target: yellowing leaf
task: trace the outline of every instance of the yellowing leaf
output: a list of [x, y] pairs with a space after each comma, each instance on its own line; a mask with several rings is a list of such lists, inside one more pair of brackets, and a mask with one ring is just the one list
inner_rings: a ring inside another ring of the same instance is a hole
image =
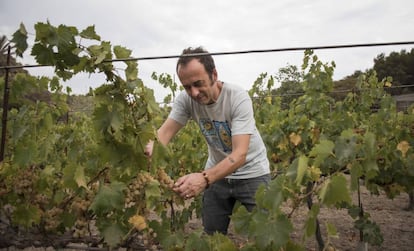
[[292, 132], [289, 136], [290, 142], [296, 146], [300, 144], [302, 140], [300, 135], [297, 134], [293, 132], [293, 134]]
[[320, 168], [313, 166], [311, 166], [308, 171], [309, 171], [309, 175], [313, 181], [319, 181], [320, 177], [322, 173], [320, 169]]
[[140, 215], [135, 215], [131, 217], [130, 217], [128, 221], [131, 224], [139, 231], [141, 231], [147, 228], [147, 225], [144, 217]]
[[265, 99], [266, 103], [268, 104], [272, 104], [272, 97], [271, 96], [267, 96]]
[[401, 151], [403, 157], [406, 157], [406, 154], [410, 147], [409, 143], [406, 141], [402, 141], [397, 145], [397, 149], [400, 151]]
[[78, 166], [76, 169], [74, 176], [74, 179], [77, 184], [79, 187], [83, 187], [87, 189], [87, 184], [83, 166]]
[[321, 133], [319, 128], [312, 128], [311, 131], [311, 138], [313, 143], [317, 142], [318, 138], [319, 140], [320, 134]]
[[391, 87], [392, 85], [392, 83], [388, 81], [386, 82], [385, 83], [385, 87]]
[[332, 237], [339, 238], [339, 236], [336, 228], [335, 225], [332, 224], [328, 222], [326, 222], [326, 227], [328, 235], [328, 236]]
[[288, 142], [286, 138], [284, 138], [277, 146], [281, 151], [282, 149], [282, 151], [287, 149]]
[[276, 163], [280, 162], [280, 158], [279, 157], [276, 153], [272, 153], [271, 158], [271, 160], [275, 163]]

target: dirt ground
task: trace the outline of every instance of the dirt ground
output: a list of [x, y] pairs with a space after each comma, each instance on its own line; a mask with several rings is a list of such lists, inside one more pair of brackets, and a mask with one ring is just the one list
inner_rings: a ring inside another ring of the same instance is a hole
[[[376, 222], [380, 229], [384, 239], [381, 247], [373, 246], [368, 246], [368, 250], [377, 251], [383, 250], [392, 251], [405, 251], [414, 250], [414, 211], [409, 211], [405, 210], [408, 205], [409, 198], [407, 194], [403, 194], [391, 200], [384, 195], [374, 196], [362, 188], [361, 195], [361, 200], [365, 212], [370, 214], [372, 221]], [[356, 250], [359, 240], [359, 231], [353, 227], [355, 221], [349, 215], [347, 210], [341, 210], [322, 208], [319, 219], [323, 228], [324, 222], [327, 221], [335, 225], [338, 232], [338, 237], [331, 240], [337, 250]], [[296, 227], [302, 226], [304, 221], [302, 215], [306, 215], [308, 209], [302, 208], [294, 217], [294, 223]], [[308, 250], [319, 250], [314, 237], [306, 243]], [[353, 197], [354, 204], [358, 202], [357, 193]], [[323, 239], [326, 241], [326, 234]], [[296, 234], [301, 232], [297, 230]], [[301, 235], [296, 237], [301, 238]]]
[[[414, 251], [414, 211], [406, 211], [409, 199], [408, 194], [402, 194], [392, 200], [387, 198], [384, 194], [378, 196], [372, 195], [362, 188], [361, 195], [361, 199], [365, 212], [370, 214], [372, 221], [376, 222], [380, 229], [384, 240], [381, 247], [367, 245], [367, 250], [374, 251]], [[322, 230], [323, 238], [326, 244], [326, 234], [324, 230], [324, 222], [329, 222], [337, 227], [338, 237], [331, 240], [336, 250], [340, 250], [344, 251], [351, 250], [356, 251], [359, 244], [359, 231], [354, 228], [354, 220], [349, 215], [347, 210], [342, 210], [325, 208], [321, 208], [319, 219]], [[295, 230], [291, 238], [299, 242], [302, 238], [302, 232], [301, 230], [308, 212], [308, 208], [302, 207], [292, 217]], [[306, 247], [308, 251], [318, 250], [317, 240], [313, 237], [306, 241]], [[358, 200], [356, 193], [353, 197], [353, 200], [356, 204]], [[237, 235], [233, 235], [236, 240], [241, 241]], [[283, 208], [287, 211], [291, 210], [288, 208]]]
[[[320, 224], [322, 228], [322, 235], [326, 244], [326, 234], [324, 230], [324, 223], [329, 222], [337, 227], [338, 237], [331, 240], [336, 250], [347, 251], [356, 251], [358, 245], [363, 245], [367, 250], [374, 251], [414, 251], [414, 211], [406, 211], [409, 200], [408, 194], [402, 194], [393, 199], [389, 199], [383, 194], [377, 196], [371, 194], [363, 188], [361, 190], [361, 200], [365, 212], [370, 214], [371, 218], [380, 228], [384, 240], [381, 247], [367, 245], [359, 242], [359, 231], [354, 228], [354, 220], [349, 215], [347, 210], [341, 210], [325, 208], [321, 208], [319, 216]], [[302, 237], [302, 229], [308, 210], [305, 206], [296, 211], [292, 217], [295, 230], [291, 237], [300, 244]], [[243, 245], [245, 241], [244, 237], [235, 234], [230, 224], [229, 236], [233, 241], [239, 245]], [[311, 237], [305, 243], [306, 249], [310, 251], [318, 251], [318, 245], [315, 238]], [[201, 227], [201, 222], [198, 220], [192, 220], [189, 224], [190, 230]], [[353, 194], [353, 203], [357, 203], [358, 199], [357, 194]], [[290, 208], [285, 207], [282, 209], [289, 213]]]
[[[384, 195], [374, 196], [362, 188], [361, 195], [361, 199], [365, 211], [371, 215], [371, 219], [376, 222], [379, 226], [383, 235], [384, 240], [381, 247], [372, 246], [368, 246], [368, 250], [373, 251], [410, 251], [414, 250], [414, 211], [408, 211], [404, 209], [408, 206], [409, 199], [407, 194], [403, 194], [391, 200]], [[348, 250], [356, 251], [359, 240], [359, 231], [353, 227], [353, 220], [348, 214], [347, 210], [342, 210], [322, 208], [319, 215], [319, 219], [321, 223], [323, 237], [326, 243], [326, 237], [323, 227], [325, 220], [336, 226], [339, 237], [331, 240], [337, 250], [347, 251]], [[302, 239], [301, 229], [304, 223], [305, 217], [308, 211], [306, 207], [302, 207], [292, 217], [295, 229], [292, 238], [298, 242]], [[240, 246], [245, 241], [244, 237], [235, 234], [230, 225], [229, 237]], [[188, 231], [201, 228], [201, 221], [198, 219], [193, 219], [188, 224]], [[308, 251], [318, 250], [317, 243], [314, 238], [310, 238], [306, 243], [306, 247]], [[17, 249], [13, 247], [0, 249], [0, 251], [35, 250], [39, 251], [44, 250], [55, 250], [52, 248], [33, 248]], [[353, 197], [354, 203], [358, 202], [356, 193]], [[288, 207], [283, 209], [289, 211]], [[76, 250], [82, 250], [82, 248], [77, 248]], [[75, 249], [63, 249], [66, 250], [73, 250]]]

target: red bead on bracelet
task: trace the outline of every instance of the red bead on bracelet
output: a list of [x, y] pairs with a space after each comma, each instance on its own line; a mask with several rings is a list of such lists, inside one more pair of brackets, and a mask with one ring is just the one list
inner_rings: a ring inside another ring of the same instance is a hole
[[210, 183], [208, 176], [208, 175], [204, 170], [202, 173], [207, 185], [206, 184], [206, 189], [209, 187]]

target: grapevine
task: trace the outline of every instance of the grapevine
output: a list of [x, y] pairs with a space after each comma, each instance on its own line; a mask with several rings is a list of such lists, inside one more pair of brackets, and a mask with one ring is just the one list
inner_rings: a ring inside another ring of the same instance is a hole
[[[315, 236], [321, 223], [328, 229], [321, 244], [325, 249], [333, 248], [331, 239], [336, 237], [336, 228], [331, 222], [320, 222], [318, 218], [320, 208], [345, 208], [355, 221], [355, 228], [363, 232], [363, 240], [373, 245], [381, 245], [382, 237], [378, 227], [360, 205], [351, 201], [350, 194], [358, 190], [361, 183], [374, 194], [384, 192], [390, 197], [414, 190], [414, 140], [414, 109], [410, 108], [407, 113], [398, 112], [392, 99], [382, 88], [393, 80], [378, 80], [375, 73], [361, 75], [356, 87], [343, 100], [337, 100], [327, 94], [333, 89], [334, 63], [322, 63], [312, 51], [305, 51], [300, 84], [305, 94], [291, 100], [288, 107], [272, 94], [277, 77], [261, 74], [249, 92], [253, 99], [257, 125], [267, 147], [273, 179], [269, 186], [260, 188], [256, 196], [257, 208], [249, 213], [242, 207], [237, 208], [232, 219], [237, 233], [247, 236], [245, 245], [239, 248], [225, 235], [206, 236], [201, 229], [188, 234], [184, 230], [191, 217], [200, 217], [201, 196], [185, 202], [171, 190], [175, 179], [185, 174], [202, 171], [207, 157], [206, 145], [195, 123], [190, 122], [166, 148], [156, 140], [156, 130], [171, 109], [168, 105], [161, 107], [155, 101], [152, 90], [148, 89], [138, 76], [138, 64], [134, 61], [125, 61], [124, 70], [114, 66], [111, 60], [131, 57], [132, 53], [129, 49], [103, 41], [92, 26], [80, 31], [76, 28], [64, 25], [54, 26], [49, 23], [37, 23], [35, 27], [36, 35], [31, 53], [38, 63], [54, 67], [56, 77], [34, 77], [22, 72], [12, 77], [6, 157], [0, 166], [0, 211], [11, 227], [21, 229], [36, 229], [45, 234], [62, 234], [69, 231], [74, 239], [80, 242], [96, 236], [101, 245], [112, 248], [127, 246], [134, 237], [149, 250], [237, 250], [273, 250], [304, 249], [304, 241]], [[81, 72], [106, 75], [106, 82], [90, 93], [93, 111], [87, 115], [70, 111], [67, 103], [70, 95], [70, 87], [64, 92], [59, 81], [69, 79]], [[304, 225], [303, 241], [296, 242], [290, 238], [293, 228], [292, 217], [301, 205], [306, 205], [309, 210]], [[165, 101], [170, 102], [178, 92], [178, 86], [168, 74], [154, 74], [153, 78], [159, 81], [162, 86], [172, 91]], [[17, 50], [22, 56], [28, 35], [23, 24], [14, 35]], [[151, 140], [155, 141], [152, 158], [144, 154], [144, 145]], [[288, 213], [281, 210], [281, 205], [289, 205]]]

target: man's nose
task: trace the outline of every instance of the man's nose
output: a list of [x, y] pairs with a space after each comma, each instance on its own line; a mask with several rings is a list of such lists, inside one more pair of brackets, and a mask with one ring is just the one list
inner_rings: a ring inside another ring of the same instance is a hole
[[192, 87], [191, 90], [191, 96], [193, 97], [197, 97], [199, 93], [199, 92], [198, 88]]

